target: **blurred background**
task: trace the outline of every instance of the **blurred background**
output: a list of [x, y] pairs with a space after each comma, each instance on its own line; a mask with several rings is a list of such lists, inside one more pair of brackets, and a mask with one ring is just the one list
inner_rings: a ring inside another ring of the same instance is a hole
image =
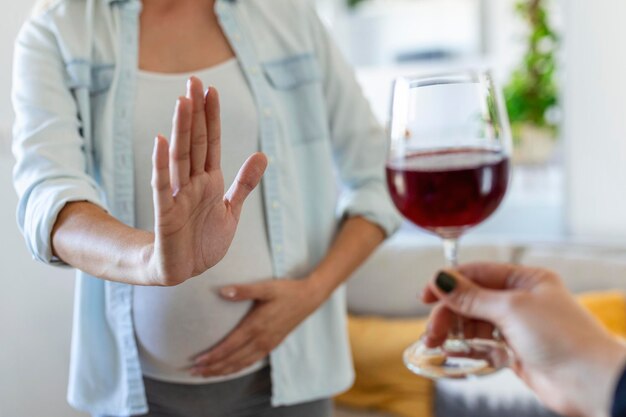
[[[515, 168], [511, 190], [498, 213], [465, 238], [475, 242], [588, 242], [620, 244], [626, 241], [626, 50], [620, 48], [626, 32], [622, 17], [626, 15], [626, 3], [615, 0], [591, 2], [579, 0], [316, 0], [319, 13], [356, 72], [365, 93], [381, 123], [387, 124], [392, 80], [398, 75], [430, 73], [463, 68], [491, 68], [504, 91], [515, 137]], [[32, 261], [17, 230], [14, 213], [17, 200], [11, 184], [12, 157], [10, 151], [12, 115], [10, 100], [12, 48], [16, 33], [32, 7], [33, 0], [3, 2], [0, 30], [0, 193], [4, 196], [0, 205], [0, 405], [0, 417], [62, 417], [80, 416], [65, 404], [73, 282], [73, 271], [47, 268]], [[438, 241], [406, 225], [403, 232], [436, 247]]]

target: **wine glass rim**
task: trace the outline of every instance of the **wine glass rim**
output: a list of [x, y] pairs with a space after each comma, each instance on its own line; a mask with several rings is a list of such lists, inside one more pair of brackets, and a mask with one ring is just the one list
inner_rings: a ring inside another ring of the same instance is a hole
[[491, 69], [467, 69], [465, 70], [461, 70], [420, 75], [401, 76], [396, 79], [396, 82], [401, 81], [408, 83], [410, 88], [424, 87], [431, 86], [453, 84], [479, 84], [487, 81], [490, 82], [493, 78]]

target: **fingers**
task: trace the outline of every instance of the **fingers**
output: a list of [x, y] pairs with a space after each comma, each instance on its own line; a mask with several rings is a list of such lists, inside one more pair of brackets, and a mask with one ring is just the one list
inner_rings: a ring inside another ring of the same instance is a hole
[[173, 123], [172, 136], [172, 142], [170, 152], [170, 165], [171, 169], [170, 173], [172, 186], [175, 194], [190, 181], [190, 157], [191, 145], [190, 141], [192, 124], [192, 105], [191, 100], [185, 97], [180, 97], [177, 102]]
[[232, 352], [229, 356], [218, 362], [200, 362], [192, 368], [192, 374], [201, 375], [206, 377], [211, 376], [226, 375], [234, 373], [254, 364], [264, 358], [268, 354], [259, 349], [253, 341], [251, 341], [236, 351]]
[[[485, 263], [475, 263], [458, 266], [457, 271], [469, 280], [477, 284], [478, 286], [493, 289], [508, 289], [511, 285], [511, 277], [515, 276], [515, 271], [521, 267], [507, 264]], [[438, 301], [438, 296], [430, 286], [424, 289], [420, 295], [421, 301], [427, 304], [432, 304]]]
[[521, 267], [510, 264], [488, 263], [473, 263], [459, 266], [457, 269], [464, 277], [482, 287], [494, 289], [512, 289], [511, 277], [515, 275], [516, 270], [520, 269]]
[[489, 321], [497, 324], [506, 310], [506, 301], [507, 293], [505, 292], [482, 288], [459, 273], [460, 272], [446, 270], [441, 272], [430, 282], [429, 287], [439, 300], [443, 302], [449, 309], [460, 315], [471, 318]]
[[[529, 290], [539, 285], [563, 286], [563, 283], [559, 276], [551, 271], [539, 268], [533, 268], [509, 264], [487, 263], [474, 263], [459, 266], [456, 270], [466, 279], [483, 288], [495, 290], [514, 290], [518, 289]], [[432, 287], [429, 286], [423, 290], [420, 296], [421, 300], [426, 304], [432, 304], [438, 301], [438, 296]]]
[[437, 347], [444, 343], [453, 325], [455, 314], [444, 305], [442, 304], [434, 308], [431, 313], [428, 323], [428, 327], [426, 335], [426, 343], [428, 347]]
[[255, 153], [245, 161], [235, 180], [226, 194], [225, 198], [230, 203], [233, 214], [238, 220], [245, 200], [250, 193], [259, 183], [267, 166], [267, 159], [265, 155], [261, 153]]
[[204, 109], [206, 120], [206, 126], [208, 138], [208, 145], [207, 149], [205, 170], [208, 172], [221, 169], [221, 129], [220, 106], [218, 91], [213, 87], [209, 87], [206, 92]]
[[187, 87], [187, 98], [191, 101], [192, 107], [191, 140], [191, 175], [198, 175], [204, 173], [207, 154], [207, 123], [205, 111], [205, 102], [202, 82], [197, 77], [192, 77], [188, 80]]
[[[431, 348], [437, 347], [443, 344], [456, 323], [458, 316], [445, 305], [439, 305], [431, 312], [425, 341], [427, 346]], [[485, 339], [494, 339], [494, 334], [495, 326], [488, 322], [479, 320], [467, 319], [462, 320], [464, 338], [470, 339], [476, 338]]]
[[422, 291], [419, 297], [424, 304], [432, 304], [438, 301], [438, 299], [434, 292], [428, 287], [427, 287], [422, 290]]
[[[258, 325], [258, 314], [250, 313], [238, 327], [217, 346], [210, 351], [195, 358], [192, 373], [205, 376], [226, 374], [235, 372], [259, 360], [267, 354], [266, 350], [262, 347], [258, 337], [258, 332], [253, 331], [259, 327], [265, 327]], [[223, 287], [220, 291], [221, 296], [231, 301], [256, 300], [264, 301], [273, 298], [275, 293], [272, 280], [253, 284]]]
[[238, 371], [256, 362], [269, 354], [275, 344], [270, 341], [274, 339], [267, 334], [267, 325], [263, 321], [262, 316], [257, 308], [251, 311], [235, 330], [230, 333], [221, 343], [210, 351], [195, 358], [192, 373], [206, 376], [230, 374]]
[[540, 268], [536, 268], [509, 264], [485, 263], [475, 263], [461, 266], [457, 269], [463, 276], [482, 287], [500, 290], [513, 290], [517, 289], [528, 290], [540, 285], [554, 286], [563, 287], [564, 285], [560, 277], [552, 271]]
[[194, 359], [194, 367], [203, 366], [209, 366], [218, 363], [235, 351], [237, 351], [247, 345], [252, 340], [252, 336], [245, 325], [241, 325], [232, 332], [221, 342], [217, 346], [206, 353], [200, 355]]
[[262, 301], [267, 301], [273, 298], [275, 294], [273, 283], [273, 281], [266, 281], [253, 284], [223, 287], [219, 290], [222, 297], [231, 301], [257, 300]]
[[152, 178], [153, 200], [156, 213], [163, 213], [169, 210], [172, 206], [174, 202], [170, 180], [168, 149], [168, 144], [166, 139], [160, 135], [155, 138], [155, 142], [153, 154], [153, 169]]

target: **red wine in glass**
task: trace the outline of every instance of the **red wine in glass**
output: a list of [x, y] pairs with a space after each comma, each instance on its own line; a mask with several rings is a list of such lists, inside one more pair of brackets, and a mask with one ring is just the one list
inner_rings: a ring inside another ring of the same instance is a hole
[[403, 215], [418, 226], [444, 237], [457, 237], [466, 229], [480, 223], [489, 217], [498, 207], [506, 192], [509, 176], [509, 159], [499, 152], [486, 149], [467, 148], [414, 153], [396, 161], [388, 161], [386, 170], [389, 191], [396, 206]]
[[[406, 218], [419, 227], [441, 237], [447, 268], [455, 268], [458, 264], [458, 239], [470, 228], [486, 220], [497, 208], [503, 199], [508, 185], [512, 144], [508, 120], [502, 98], [490, 72], [469, 70], [455, 73], [427, 76], [398, 77], [394, 85], [390, 124], [390, 144], [386, 163], [388, 188], [395, 205]], [[497, 333], [492, 337], [465, 337], [462, 318], [457, 317], [449, 327], [449, 335], [440, 346], [430, 347], [423, 336], [403, 351], [403, 360], [408, 369], [419, 375], [435, 379], [444, 378], [469, 378], [490, 374], [513, 364], [513, 354], [504, 341], [500, 340]]]

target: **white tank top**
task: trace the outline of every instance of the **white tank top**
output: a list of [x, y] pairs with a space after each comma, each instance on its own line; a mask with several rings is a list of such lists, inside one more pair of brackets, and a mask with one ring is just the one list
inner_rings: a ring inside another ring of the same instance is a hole
[[[253, 372], [263, 366], [265, 360], [234, 375], [209, 379], [191, 376], [187, 370], [192, 363], [191, 358], [213, 346], [232, 331], [252, 306], [251, 302], [227, 302], [218, 295], [219, 288], [229, 284], [254, 282], [273, 278], [261, 191], [259, 187], [246, 200], [237, 231], [228, 253], [220, 263], [203, 274], [175, 287], [134, 287], [133, 316], [143, 374], [154, 379], [187, 384], [198, 384], [235, 378]], [[135, 211], [138, 229], [153, 230], [154, 219], [151, 186], [151, 158], [154, 138], [159, 132], [169, 136], [174, 105], [178, 96], [185, 95], [187, 79], [193, 74], [168, 75], [138, 71], [134, 124]], [[226, 189], [230, 186], [243, 162], [253, 153], [259, 150], [259, 133], [257, 111], [250, 90], [237, 61], [233, 59], [195, 74], [206, 85], [214, 86], [220, 91], [222, 126], [222, 166]]]

